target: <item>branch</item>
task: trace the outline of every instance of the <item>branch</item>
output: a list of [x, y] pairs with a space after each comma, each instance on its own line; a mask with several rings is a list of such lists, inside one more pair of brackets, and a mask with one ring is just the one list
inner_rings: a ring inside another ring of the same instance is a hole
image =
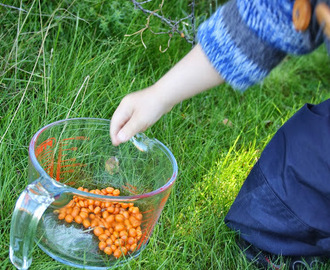
[[[180, 23], [188, 19], [191, 19], [193, 28], [193, 32], [194, 30], [194, 11], [195, 1], [193, 0], [191, 4], [192, 8], [192, 13], [189, 15], [185, 17], [178, 20], [173, 20], [169, 19], [158, 13], [156, 12], [160, 11], [161, 12], [162, 7], [164, 3], [164, 0], [162, 0], [162, 2], [160, 5], [160, 9], [153, 11], [146, 9], [142, 6], [144, 4], [153, 1], [151, 0], [144, 1], [142, 2], [138, 2], [135, 0], [131, 0], [135, 7], [139, 9], [146, 14], [148, 14], [146, 26], [140, 30], [130, 35], [125, 35], [128, 36], [134, 35], [140, 33], [141, 35], [141, 39], [144, 46], [146, 49], [146, 47], [143, 41], [143, 37], [142, 36], [144, 31], [148, 29], [154, 34], [169, 34], [170, 37], [168, 43], [168, 47], [174, 33], [177, 33], [189, 43], [193, 45], [194, 45], [195, 41], [195, 33], [193, 33], [193, 38], [192, 38], [188, 35], [186, 36], [183, 31], [180, 31], [178, 27]], [[159, 18], [162, 22], [170, 27], [170, 30], [166, 32], [155, 32], [151, 30], [149, 25], [151, 16], [153, 16]], [[164, 49], [166, 50], [160, 51], [164, 52], [168, 49]]]

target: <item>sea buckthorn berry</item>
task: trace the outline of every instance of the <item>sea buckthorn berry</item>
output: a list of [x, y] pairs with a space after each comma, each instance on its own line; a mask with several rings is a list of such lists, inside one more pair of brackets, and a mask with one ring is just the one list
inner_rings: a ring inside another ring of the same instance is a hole
[[78, 215], [74, 218], [74, 219], [77, 224], [81, 224], [83, 221], [82, 217]]
[[111, 255], [113, 252], [111, 248], [112, 247], [107, 246], [109, 247], [105, 247], [103, 251], [104, 251], [104, 253], [108, 254], [106, 255]]
[[82, 220], [84, 221], [82, 222], [84, 227], [86, 228], [90, 227], [91, 223], [90, 225], [90, 220], [86, 218]]
[[80, 212], [79, 215], [84, 219], [86, 219], [88, 217], [88, 213], [84, 212]]
[[94, 200], [90, 199], [88, 199], [88, 204], [90, 205], [94, 205]]
[[67, 215], [65, 218], [65, 220], [67, 223], [71, 223], [73, 221], [73, 217], [71, 215]]
[[114, 190], [115, 189], [111, 187], [107, 187], [106, 189], [107, 193], [112, 193]]
[[114, 243], [117, 238], [112, 234], [110, 237], [113, 242]]
[[129, 204], [128, 206], [128, 203], [122, 203], [121, 206], [123, 208], [128, 208]]
[[141, 213], [139, 213], [135, 215], [135, 218], [140, 221], [142, 220], [143, 216]]
[[58, 215], [58, 219], [62, 220], [65, 219], [66, 215], [65, 213], [61, 213]]
[[83, 212], [89, 213], [91, 211], [87, 208], [83, 207], [83, 209], [82, 207], [80, 211]]
[[99, 224], [98, 220], [94, 219], [95, 220], [91, 220], [91, 224], [90, 227], [94, 228], [98, 226]]
[[110, 215], [106, 218], [106, 222], [109, 223], [111, 223], [115, 221], [115, 219], [114, 215]]
[[100, 241], [99, 244], [99, 248], [100, 250], [104, 250], [107, 246], [106, 242], [102, 241]]
[[127, 250], [125, 246], [122, 246], [118, 248], [122, 253], [124, 255], [128, 254], [127, 253]]
[[95, 201], [94, 204], [94, 206], [100, 206], [101, 204], [101, 202], [99, 201]]
[[121, 237], [125, 235], [126, 236], [128, 236], [128, 232], [125, 230], [123, 230], [119, 232], [119, 236]]
[[129, 217], [130, 216], [128, 211], [123, 211], [121, 214], [123, 215], [125, 219], [128, 219]]
[[111, 206], [107, 208], [107, 211], [110, 213], [114, 213], [115, 208], [112, 206]]
[[136, 247], [137, 249], [137, 244], [133, 244], [130, 246], [130, 250], [131, 252], [135, 251]]
[[74, 218], [79, 215], [80, 211], [80, 209], [76, 207], [75, 207], [71, 213], [72, 217]]
[[117, 249], [113, 252], [113, 256], [117, 258], [117, 259], [121, 257], [122, 253], [119, 249]]
[[109, 202], [105, 202], [105, 208], [107, 208], [111, 206], [112, 204]]
[[109, 237], [106, 241], [106, 244], [110, 247], [113, 243], [112, 239], [110, 238]]
[[125, 219], [123, 215], [121, 214], [119, 214], [115, 216], [115, 221], [118, 222], [124, 222], [124, 218]]
[[132, 228], [130, 229], [129, 230], [129, 236], [134, 237], [136, 237], [137, 234], [136, 229]]
[[115, 231], [119, 232], [123, 230], [124, 230], [125, 226], [123, 224], [119, 223], [120, 224], [116, 224], [114, 230], [115, 228]]
[[94, 210], [94, 213], [97, 214], [101, 212], [101, 207], [97, 206]]
[[110, 246], [113, 252], [116, 250], [117, 250], [117, 246], [113, 244], [113, 245]]
[[108, 236], [104, 233], [98, 236], [98, 237], [100, 241], [106, 241], [108, 238]]
[[135, 238], [131, 237], [130, 236], [127, 240], [127, 243], [130, 245], [132, 245], [136, 243], [136, 242]]
[[112, 194], [115, 196], [118, 196], [120, 193], [119, 189], [115, 189]]
[[95, 227], [94, 229], [94, 233], [96, 236], [100, 236], [100, 235], [105, 233], [103, 228], [101, 227]]
[[102, 218], [106, 219], [109, 215], [109, 212], [108, 211], [104, 211], [103, 213], [102, 211]]

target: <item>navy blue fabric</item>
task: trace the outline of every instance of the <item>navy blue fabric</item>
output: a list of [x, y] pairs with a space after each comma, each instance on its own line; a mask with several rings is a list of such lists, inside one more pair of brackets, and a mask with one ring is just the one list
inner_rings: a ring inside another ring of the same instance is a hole
[[280, 128], [265, 148], [260, 158], [251, 171], [226, 217], [226, 223], [232, 229], [239, 232], [242, 238], [261, 249], [275, 254], [291, 256], [330, 256], [330, 99], [316, 105], [306, 104]]

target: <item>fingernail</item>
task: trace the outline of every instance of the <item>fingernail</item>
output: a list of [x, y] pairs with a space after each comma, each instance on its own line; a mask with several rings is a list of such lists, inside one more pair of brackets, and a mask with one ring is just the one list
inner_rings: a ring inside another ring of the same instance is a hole
[[125, 133], [121, 131], [120, 131], [117, 136], [120, 141], [123, 142], [127, 141], [128, 139]]

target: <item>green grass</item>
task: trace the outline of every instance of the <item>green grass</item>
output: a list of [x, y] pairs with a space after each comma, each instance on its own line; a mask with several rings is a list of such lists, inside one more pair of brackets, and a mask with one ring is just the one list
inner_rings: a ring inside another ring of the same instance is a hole
[[[166, 53], [159, 52], [159, 45], [166, 46], [168, 37], [145, 32], [144, 39], [147, 49], [143, 47], [139, 36], [123, 37], [141, 29], [146, 22], [145, 15], [135, 10], [130, 2], [99, 1], [86, 1], [48, 1], [40, 5], [38, 1], [24, 1], [21, 7], [19, 1], [5, 1], [4, 4], [22, 8], [25, 12], [0, 6], [0, 112], [0, 260], [2, 269], [12, 269], [8, 256], [10, 220], [15, 202], [27, 183], [28, 159], [28, 144], [34, 133], [46, 124], [68, 117], [96, 117], [109, 119], [122, 98], [128, 93], [148, 86], [158, 79], [192, 47], [179, 37], [174, 37]], [[234, 234], [224, 225], [224, 218], [248, 173], [265, 146], [277, 129], [305, 103], [318, 103], [330, 97], [330, 64], [323, 46], [311, 54], [301, 57], [287, 57], [262, 84], [254, 86], [243, 94], [236, 92], [226, 85], [212, 89], [178, 105], [145, 133], [149, 136], [157, 138], [170, 148], [178, 161], [179, 175], [176, 184], [146, 249], [138, 259], [127, 264], [122, 269], [256, 269], [241, 256], [234, 239]], [[46, 256], [39, 248], [35, 248], [31, 269], [70, 269]], [[173, 18], [186, 16], [188, 1], [182, 0], [179, 4], [164, 6], [164, 12]], [[198, 24], [208, 15], [210, 1], [204, 0], [196, 8]], [[153, 19], [153, 25], [157, 28], [165, 28]], [[223, 125], [224, 118], [230, 120], [233, 125]]]

